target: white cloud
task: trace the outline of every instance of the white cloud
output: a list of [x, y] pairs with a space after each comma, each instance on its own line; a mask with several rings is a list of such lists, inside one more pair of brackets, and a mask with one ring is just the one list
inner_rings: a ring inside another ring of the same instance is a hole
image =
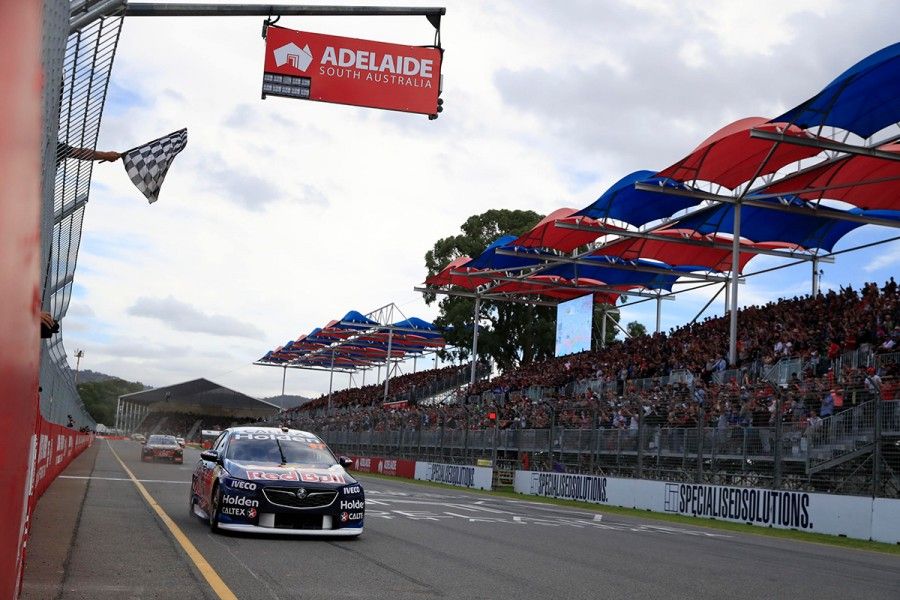
[[253, 339], [264, 339], [264, 333], [253, 325], [229, 316], [205, 313], [193, 306], [169, 296], [165, 298], [157, 298], [139, 297], [133, 305], [126, 310], [128, 314], [134, 316], [155, 319], [177, 331], [193, 333], [203, 333], [215, 336], [234, 337], [241, 337]]

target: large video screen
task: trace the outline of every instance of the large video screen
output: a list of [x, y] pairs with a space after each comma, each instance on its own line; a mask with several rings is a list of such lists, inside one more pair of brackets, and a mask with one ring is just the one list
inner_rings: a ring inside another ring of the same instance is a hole
[[555, 356], [561, 356], [591, 350], [591, 336], [593, 309], [593, 294], [588, 295], [557, 305], [556, 341]]

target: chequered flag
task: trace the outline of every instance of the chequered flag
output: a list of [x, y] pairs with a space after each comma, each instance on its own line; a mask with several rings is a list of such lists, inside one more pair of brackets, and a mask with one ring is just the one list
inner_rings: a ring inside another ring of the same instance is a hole
[[163, 181], [171, 163], [176, 155], [184, 149], [187, 143], [187, 129], [185, 128], [128, 151], [124, 154], [122, 159], [129, 177], [139, 190], [146, 196], [150, 203], [156, 202]]

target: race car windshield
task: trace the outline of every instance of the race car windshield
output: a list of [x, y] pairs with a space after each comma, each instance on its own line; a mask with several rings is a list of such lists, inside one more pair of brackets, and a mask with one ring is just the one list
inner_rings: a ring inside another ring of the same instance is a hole
[[173, 445], [178, 443], [174, 436], [156, 435], [151, 435], [149, 439], [148, 444], [167, 445]]
[[227, 458], [231, 460], [256, 464], [266, 464], [279, 465], [283, 464], [282, 451], [284, 456], [284, 463], [328, 468], [337, 463], [333, 454], [321, 443], [283, 439], [277, 440], [273, 437], [269, 439], [246, 439], [234, 438], [228, 442]]

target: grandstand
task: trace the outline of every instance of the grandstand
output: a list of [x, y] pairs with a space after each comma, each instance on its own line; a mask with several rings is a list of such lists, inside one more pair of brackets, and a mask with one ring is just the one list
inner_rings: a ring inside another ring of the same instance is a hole
[[[886, 471], [879, 494], [900, 495], [900, 460], [895, 442], [900, 440], [900, 298], [894, 279], [881, 286], [869, 284], [859, 291], [850, 288], [744, 308], [739, 316], [743, 324], [738, 364], [726, 370], [728, 318], [707, 319], [669, 332], [629, 339], [604, 349], [537, 362], [472, 385], [456, 403], [398, 408], [356, 407], [329, 415], [303, 411], [292, 415], [295, 425], [324, 432], [329, 442], [344, 451], [461, 461], [487, 456], [521, 469], [542, 460], [547, 467], [574, 471], [749, 484], [763, 482], [856, 494], [872, 488], [876, 443]], [[877, 415], [878, 396], [884, 401]]]
[[203, 430], [217, 430], [240, 424], [257, 421], [271, 416], [279, 411], [278, 407], [202, 378], [181, 383], [120, 396], [117, 408], [117, 429], [127, 433], [140, 432], [146, 435], [158, 433], [180, 436], [189, 441], [199, 441]]

